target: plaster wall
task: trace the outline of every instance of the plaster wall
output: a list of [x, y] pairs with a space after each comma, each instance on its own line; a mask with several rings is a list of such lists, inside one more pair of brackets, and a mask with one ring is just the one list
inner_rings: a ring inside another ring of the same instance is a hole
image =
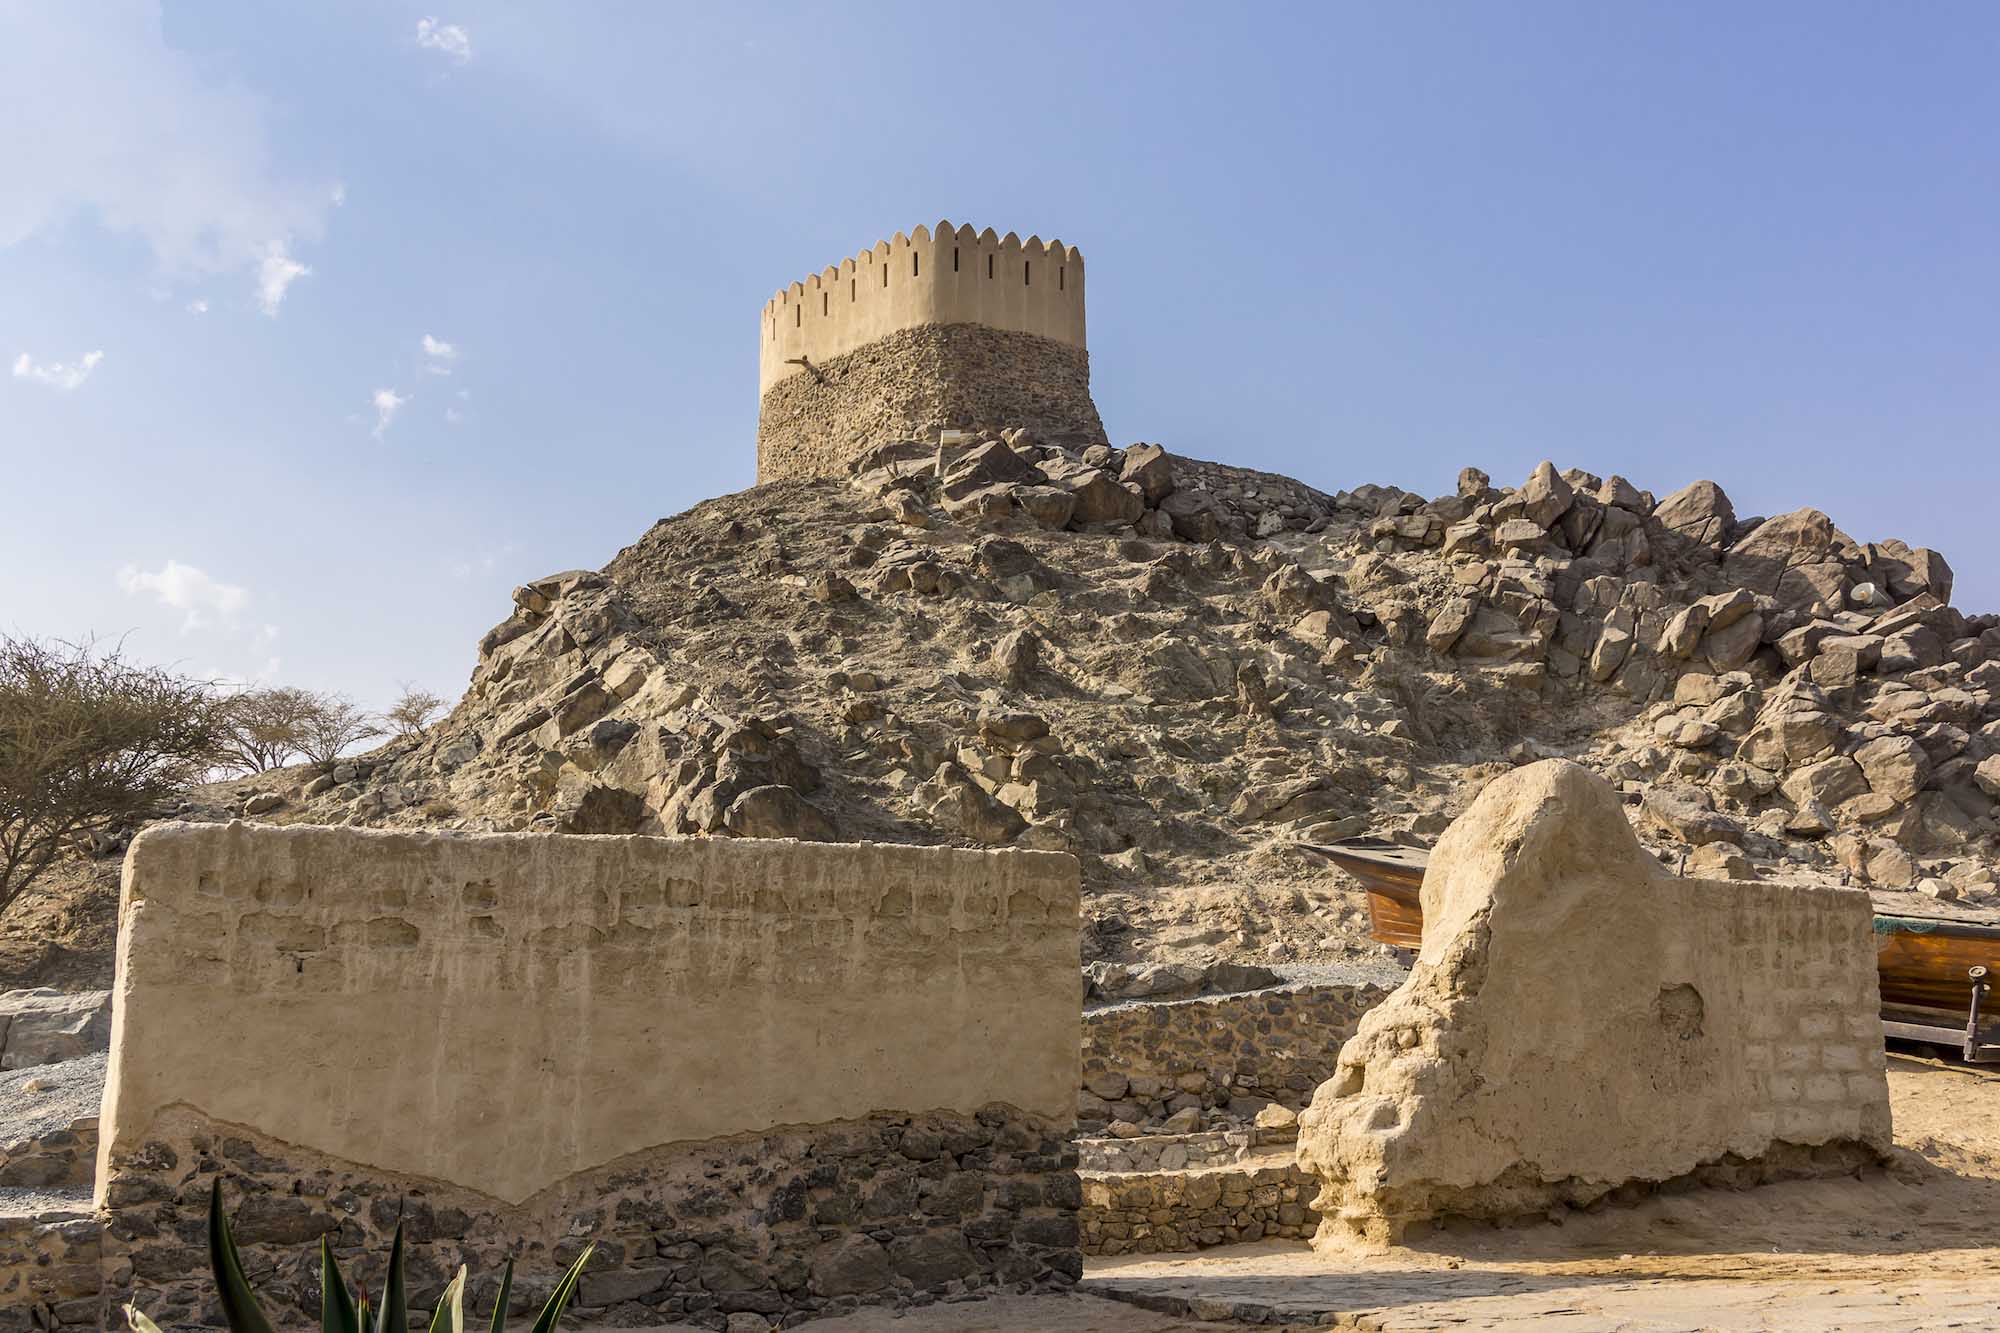
[[941, 221], [935, 230], [920, 225], [775, 293], [759, 314], [760, 398], [782, 380], [806, 372], [791, 361], [806, 356], [816, 367], [903, 329], [933, 324], [978, 324], [998, 330], [1031, 334], [1085, 349], [1085, 273], [1082, 254], [1059, 241], [1020, 238]]
[[1445, 1216], [1504, 1218], [1539, 1215], [1553, 1204], [1585, 1205], [1623, 1186], [1692, 1178], [1730, 1184], [1850, 1169], [1888, 1152], [1890, 1125], [1870, 903], [1866, 893], [1837, 887], [1713, 882], [1673, 878], [1636, 841], [1615, 791], [1583, 767], [1552, 759], [1495, 779], [1437, 843], [1423, 885], [1424, 943], [1408, 981], [1366, 1014], [1300, 1122], [1299, 1161], [1321, 1179], [1322, 1238], [1395, 1239], [1408, 1225]]
[[98, 1173], [100, 1203], [170, 1108], [196, 1108], [208, 1119], [352, 1164], [440, 1180], [513, 1204], [578, 1172], [663, 1145], [896, 1112], [972, 1111], [997, 1102], [1062, 1125], [1072, 1121], [1079, 1075], [1075, 861], [1058, 854], [712, 839], [410, 833], [238, 825], [158, 825], [136, 838], [125, 864], [112, 1045]]

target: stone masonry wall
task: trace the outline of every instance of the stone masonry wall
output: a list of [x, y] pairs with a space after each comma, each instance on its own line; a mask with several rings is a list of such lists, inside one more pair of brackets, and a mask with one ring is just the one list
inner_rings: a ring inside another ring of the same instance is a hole
[[405, 1221], [411, 1305], [426, 1311], [460, 1263], [469, 1266], [469, 1304], [481, 1323], [488, 1318], [506, 1256], [517, 1262], [515, 1314], [538, 1308], [555, 1278], [588, 1241], [599, 1246], [579, 1289], [576, 1320], [630, 1326], [691, 1323], [721, 1330], [732, 1313], [785, 1322], [856, 1307], [1063, 1284], [1079, 1276], [1078, 1181], [1065, 1128], [999, 1105], [975, 1112], [898, 1115], [726, 1138], [642, 1152], [570, 1179], [516, 1207], [435, 1181], [361, 1168], [180, 1111], [160, 1118], [155, 1135], [116, 1158], [104, 1252], [112, 1282], [106, 1306], [134, 1297], [162, 1326], [217, 1323], [200, 1224], [211, 1183], [219, 1174], [253, 1282], [274, 1317], [307, 1316], [320, 1303], [317, 1239], [328, 1235], [350, 1279], [377, 1284], [397, 1219]]
[[1081, 1180], [1084, 1206], [1081, 1218], [1084, 1254], [1109, 1256], [1132, 1253], [1187, 1252], [1215, 1245], [1312, 1236], [1319, 1220], [1311, 1205], [1318, 1182], [1285, 1157], [1199, 1170], [1121, 1174], [1086, 1173]]
[[1202, 1109], [1227, 1107], [1233, 1099], [1252, 1116], [1248, 1102], [1275, 1101], [1295, 1110], [1307, 1104], [1315, 1088], [1333, 1073], [1340, 1046], [1355, 1032], [1361, 1016], [1388, 993], [1375, 985], [1312, 985], [1176, 1001], [1121, 1004], [1087, 1012], [1083, 1021], [1083, 1085], [1078, 1114], [1086, 1121], [1126, 1120], [1144, 1125], [1190, 1105]]
[[850, 460], [871, 446], [899, 439], [935, 439], [939, 428], [1027, 427], [1046, 438], [1105, 443], [1104, 427], [1090, 395], [1088, 353], [1084, 348], [1030, 333], [1005, 331], [974, 324], [935, 324], [899, 331], [815, 367], [820, 374], [796, 374], [779, 381], [761, 398], [757, 478], [759, 483], [843, 475]]
[[183, 1323], [210, 1315], [202, 1217], [210, 1181], [221, 1176], [256, 1280], [278, 1306], [314, 1306], [312, 1241], [331, 1234], [342, 1259], [366, 1272], [401, 1212], [411, 1221], [412, 1281], [420, 1300], [463, 1261], [490, 1282], [504, 1253], [516, 1254], [524, 1301], [590, 1239], [602, 1241], [583, 1299], [622, 1325], [690, 1321], [720, 1328], [729, 1313], [796, 1319], [824, 1309], [1068, 1283], [1078, 1271], [1071, 1125], [1077, 1081], [1077, 873], [1066, 855], [752, 840], [401, 833], [243, 825], [154, 827], [136, 839], [127, 860], [110, 1065], [97, 1176], [105, 1224], [105, 1310], [130, 1297]]
[[101, 1321], [99, 1296], [101, 1256], [98, 1224], [87, 1212], [62, 1208], [6, 1211], [4, 1196], [0, 1196], [0, 1333], [18, 1333], [58, 1327], [103, 1328], [112, 1326]]

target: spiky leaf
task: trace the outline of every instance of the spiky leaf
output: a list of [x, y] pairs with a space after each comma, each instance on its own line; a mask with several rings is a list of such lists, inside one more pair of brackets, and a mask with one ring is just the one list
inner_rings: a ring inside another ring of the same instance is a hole
[[429, 1333], [463, 1333], [463, 1293], [467, 1278], [467, 1268], [462, 1264], [456, 1275], [443, 1291], [429, 1326]]
[[594, 1241], [583, 1250], [562, 1277], [532, 1328], [532, 1333], [553, 1333], [565, 1308], [573, 1297], [580, 1278], [581, 1272], [594, 1251]]
[[276, 1333], [259, 1306], [243, 1272], [241, 1261], [222, 1204], [222, 1187], [219, 1176], [212, 1184], [208, 1223], [208, 1235], [211, 1264], [219, 1301], [230, 1333]]
[[513, 1276], [513, 1260], [511, 1256], [506, 1261], [490, 1325], [490, 1333], [505, 1333]]
[[399, 1221], [393, 1236], [388, 1271], [383, 1292], [381, 1305], [374, 1333], [408, 1333], [408, 1324], [404, 1269], [404, 1225]]
[[322, 1333], [365, 1333], [364, 1317], [348, 1289], [329, 1242], [323, 1235], [320, 1242], [322, 1262]]
[[132, 1304], [128, 1304], [123, 1307], [130, 1327], [133, 1333], [162, 1333], [158, 1325]]

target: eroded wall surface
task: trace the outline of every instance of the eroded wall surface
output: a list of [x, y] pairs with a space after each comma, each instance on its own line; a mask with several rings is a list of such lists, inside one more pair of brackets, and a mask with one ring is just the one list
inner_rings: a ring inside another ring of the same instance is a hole
[[1067, 1144], [1078, 1076], [1076, 865], [1061, 855], [746, 840], [395, 833], [298, 827], [158, 826], [135, 840], [125, 868], [113, 1042], [98, 1178], [106, 1229], [107, 1299], [137, 1290], [150, 1308], [184, 1315], [206, 1298], [205, 1262], [180, 1236], [218, 1173], [277, 1303], [312, 1304], [317, 1271], [307, 1243], [326, 1233], [355, 1256], [385, 1241], [399, 1211], [420, 1210], [415, 1259], [441, 1278], [463, 1261], [490, 1277], [511, 1247], [526, 1278], [552, 1276], [589, 1237], [604, 1243], [584, 1299], [625, 1321], [666, 1322], [704, 1313], [820, 1310], [935, 1291], [1056, 1282], [1077, 1271], [1074, 1154]]
[[1033, 333], [993, 328], [974, 323], [948, 323], [902, 329], [814, 365], [817, 372], [780, 379], [761, 398], [758, 441], [758, 483], [844, 475], [851, 459], [874, 445], [902, 439], [935, 440], [938, 429], [1028, 427], [1047, 439], [1102, 443], [1106, 434], [1090, 394], [1088, 354], [1082, 346]]
[[1799, 1174], [1850, 1171], [1888, 1151], [1890, 1128], [1869, 897], [1851, 889], [1681, 880], [1668, 875], [1636, 842], [1614, 791], [1582, 767], [1553, 759], [1497, 778], [1438, 842], [1423, 884], [1424, 946], [1408, 981], [1365, 1017], [1300, 1122], [1299, 1161], [1320, 1179], [1321, 1240], [1394, 1240], [1412, 1225], [1448, 1215], [1512, 1219], [1680, 1178], [1735, 1185]]

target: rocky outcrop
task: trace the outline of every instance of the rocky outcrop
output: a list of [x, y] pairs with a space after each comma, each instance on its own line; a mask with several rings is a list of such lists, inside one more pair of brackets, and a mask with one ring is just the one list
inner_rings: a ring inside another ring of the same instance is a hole
[[1617, 1190], [1690, 1177], [1738, 1184], [1797, 1173], [1850, 1170], [1887, 1152], [1891, 1134], [1868, 897], [1836, 888], [1770, 887], [1749, 893], [1731, 884], [1669, 878], [1636, 842], [1613, 791], [1580, 766], [1552, 759], [1494, 781], [1437, 844], [1423, 885], [1424, 947], [1407, 982], [1366, 1016], [1300, 1123], [1299, 1162], [1320, 1180], [1321, 1239], [1397, 1240], [1413, 1226], [1453, 1215], [1505, 1220], [1593, 1202]]

